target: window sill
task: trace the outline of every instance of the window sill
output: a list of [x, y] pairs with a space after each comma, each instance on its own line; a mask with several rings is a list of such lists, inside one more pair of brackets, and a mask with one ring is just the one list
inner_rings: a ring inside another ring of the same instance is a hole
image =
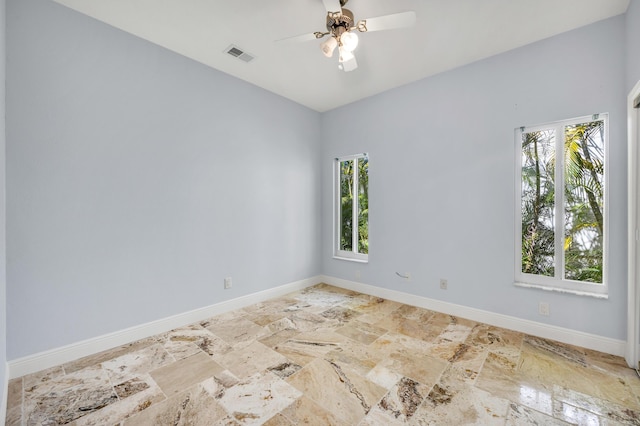
[[527, 288], [540, 289], [540, 290], [556, 292], [568, 294], [572, 294], [580, 296], [584, 296], [607, 300], [608, 298], [608, 294], [602, 293], [595, 293], [586, 291], [561, 288], [555, 287], [551, 287], [542, 285], [525, 283], [518, 282], [514, 282], [514, 285], [518, 287]]
[[333, 259], [340, 260], [348, 261], [352, 262], [361, 263], [368, 263], [368, 258], [367, 260], [351, 258], [336, 256], [334, 254]]

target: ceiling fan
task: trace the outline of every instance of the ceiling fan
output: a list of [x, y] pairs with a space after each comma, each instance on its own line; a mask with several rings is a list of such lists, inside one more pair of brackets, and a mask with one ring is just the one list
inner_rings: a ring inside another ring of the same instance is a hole
[[322, 0], [327, 13], [326, 22], [326, 32], [317, 31], [312, 33], [283, 39], [278, 41], [294, 42], [320, 39], [327, 35], [331, 36], [319, 45], [325, 57], [331, 57], [337, 47], [339, 51], [339, 68], [347, 72], [355, 70], [358, 66], [354, 53], [353, 53], [358, 44], [358, 37], [356, 32], [367, 32], [385, 30], [412, 26], [417, 18], [415, 12], [411, 11], [387, 15], [355, 21], [353, 13], [348, 9], [344, 7], [349, 0]]

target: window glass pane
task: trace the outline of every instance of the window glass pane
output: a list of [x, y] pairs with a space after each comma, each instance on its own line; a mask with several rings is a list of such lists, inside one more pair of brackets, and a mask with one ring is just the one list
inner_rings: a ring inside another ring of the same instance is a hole
[[358, 252], [364, 254], [368, 254], [368, 158], [360, 158], [358, 161], [358, 188], [359, 192], [358, 197]]
[[353, 231], [352, 225], [353, 217], [353, 190], [354, 168], [354, 160], [339, 162], [340, 170], [340, 241], [339, 250], [352, 251], [353, 249], [352, 243]]
[[603, 222], [604, 200], [604, 133], [605, 129], [603, 121], [593, 121], [574, 125], [565, 126], [565, 167], [565, 187], [564, 220], [565, 224], [564, 241], [565, 279], [602, 283], [603, 271]]
[[521, 203], [522, 225], [522, 272], [554, 277], [555, 251], [554, 210], [554, 202], [555, 132], [551, 130], [523, 133], [522, 146], [522, 165], [521, 174], [522, 196]]

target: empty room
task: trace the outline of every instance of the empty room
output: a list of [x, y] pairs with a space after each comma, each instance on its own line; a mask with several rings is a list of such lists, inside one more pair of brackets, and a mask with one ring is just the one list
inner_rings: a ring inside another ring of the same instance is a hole
[[640, 425], [640, 173], [640, 0], [272, 0], [266, 1], [176, 0], [0, 0], [2, 101], [0, 175], [0, 422], [9, 425], [565, 425]]

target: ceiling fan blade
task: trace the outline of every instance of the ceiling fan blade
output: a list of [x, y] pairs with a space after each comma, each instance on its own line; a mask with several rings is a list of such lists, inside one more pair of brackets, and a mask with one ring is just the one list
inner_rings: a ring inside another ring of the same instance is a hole
[[416, 13], [413, 11], [399, 13], [381, 16], [358, 21], [356, 27], [360, 32], [365, 32], [385, 30], [408, 27], [412, 26], [416, 20]]
[[340, 0], [322, 0], [327, 13], [341, 13], [342, 9], [341, 5]]
[[275, 41], [277, 43], [293, 43], [304, 42], [308, 41], [317, 40], [324, 37], [325, 33], [316, 32], [314, 33], [309, 33], [301, 35], [280, 39]]

